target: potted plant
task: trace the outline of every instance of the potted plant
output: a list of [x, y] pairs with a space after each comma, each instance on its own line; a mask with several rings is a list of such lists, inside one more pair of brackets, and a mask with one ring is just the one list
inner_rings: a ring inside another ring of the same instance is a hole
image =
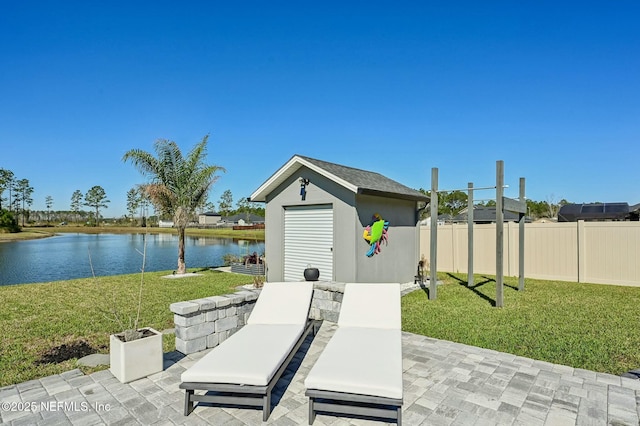
[[139, 337], [127, 341], [125, 336], [128, 332], [110, 335], [110, 371], [120, 382], [125, 383], [145, 377], [163, 370], [163, 363], [162, 334], [151, 327], [138, 329]]
[[[138, 294], [136, 320], [130, 321], [128, 329], [110, 336], [110, 371], [121, 383], [127, 383], [147, 376], [163, 370], [163, 360], [162, 333], [150, 327], [139, 328], [139, 324], [146, 257], [146, 236], [145, 234], [142, 256], [141, 276]], [[125, 328], [123, 322], [119, 320], [119, 316], [115, 315], [116, 320]]]

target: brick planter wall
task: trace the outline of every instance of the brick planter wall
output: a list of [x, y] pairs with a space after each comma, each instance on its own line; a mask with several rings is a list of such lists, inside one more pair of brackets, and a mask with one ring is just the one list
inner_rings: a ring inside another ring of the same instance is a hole
[[[232, 294], [174, 303], [170, 305], [170, 309], [174, 314], [174, 319], [176, 338], [176, 350], [185, 354], [195, 353], [218, 345], [245, 325], [259, 295], [260, 289], [242, 289]], [[315, 282], [313, 296], [309, 315], [309, 319], [337, 322], [344, 291], [344, 283]]]

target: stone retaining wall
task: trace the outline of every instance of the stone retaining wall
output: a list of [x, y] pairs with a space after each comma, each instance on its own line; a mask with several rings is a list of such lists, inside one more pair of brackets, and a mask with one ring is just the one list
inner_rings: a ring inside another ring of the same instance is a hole
[[[170, 309], [174, 314], [176, 341], [176, 350], [185, 354], [195, 353], [218, 345], [245, 325], [260, 293], [260, 289], [244, 288], [238, 292], [231, 294], [175, 303], [170, 305]], [[344, 291], [344, 283], [316, 282], [309, 314], [309, 319], [337, 322]]]
[[244, 290], [231, 294], [175, 303], [170, 305], [170, 309], [174, 314], [174, 318], [176, 338], [176, 350], [185, 354], [189, 354], [215, 347], [243, 326], [248, 318], [258, 297], [260, 289]]
[[321, 282], [316, 282], [314, 285], [314, 291], [309, 316], [310, 319], [317, 320], [325, 320], [337, 323], [343, 297], [345, 283]]

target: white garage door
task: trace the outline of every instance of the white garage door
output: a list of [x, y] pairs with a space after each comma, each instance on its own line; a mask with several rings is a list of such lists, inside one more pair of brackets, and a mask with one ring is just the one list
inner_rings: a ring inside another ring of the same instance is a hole
[[304, 269], [310, 265], [320, 270], [319, 280], [331, 281], [333, 277], [333, 210], [331, 205], [291, 207], [285, 209], [284, 222], [284, 281], [304, 281]]

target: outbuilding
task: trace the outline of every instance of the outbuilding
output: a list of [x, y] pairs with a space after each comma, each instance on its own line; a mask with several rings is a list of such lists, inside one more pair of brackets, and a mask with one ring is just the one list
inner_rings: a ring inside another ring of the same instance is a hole
[[420, 209], [428, 200], [427, 196], [380, 174], [298, 155], [294, 155], [250, 196], [253, 202], [265, 202], [265, 247], [268, 281], [302, 281], [304, 270], [309, 267], [319, 268], [321, 281], [354, 282], [413, 282], [419, 258], [418, 222]]
[[208, 225], [214, 225], [218, 224], [221, 220], [222, 218], [221, 214], [214, 212], [203, 212], [205, 213], [201, 213], [198, 217], [198, 221], [199, 225], [207, 226]]

